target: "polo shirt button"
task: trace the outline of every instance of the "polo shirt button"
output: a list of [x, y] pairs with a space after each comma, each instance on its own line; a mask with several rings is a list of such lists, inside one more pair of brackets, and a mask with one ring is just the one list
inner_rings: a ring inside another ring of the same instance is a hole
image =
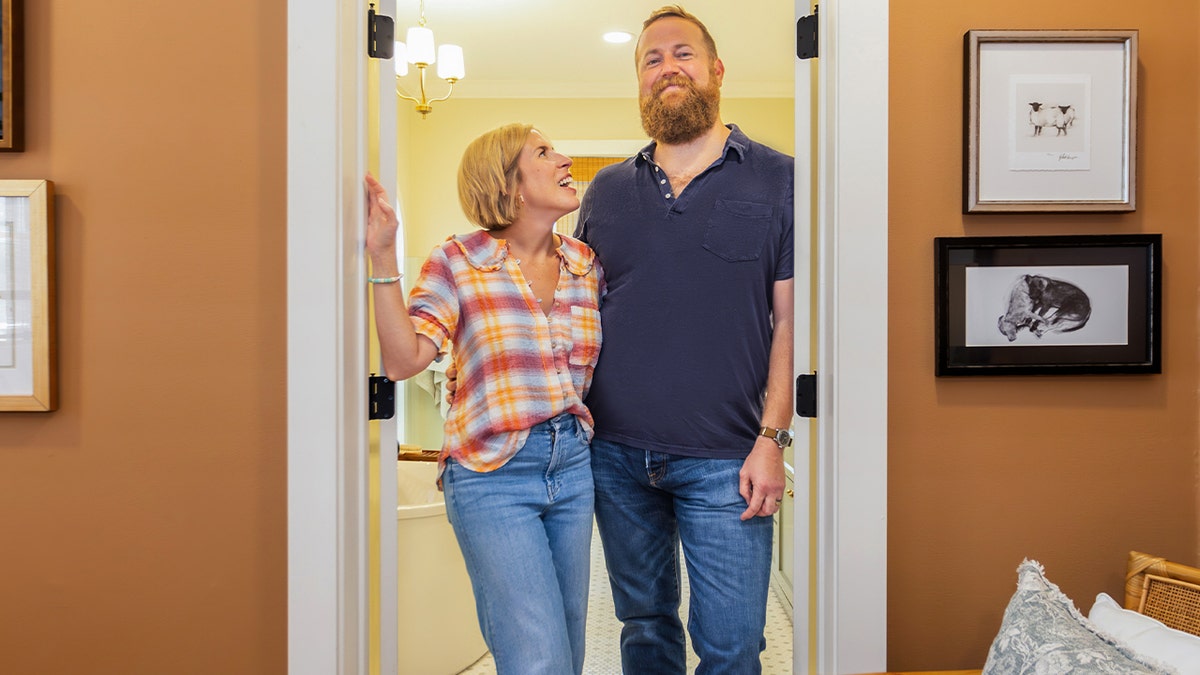
[[665, 184], [666, 182], [666, 180], [665, 179], [661, 179], [660, 182], [660, 184]]
[[667, 199], [670, 199], [672, 195], [670, 194], [672, 193], [667, 193], [663, 196]]

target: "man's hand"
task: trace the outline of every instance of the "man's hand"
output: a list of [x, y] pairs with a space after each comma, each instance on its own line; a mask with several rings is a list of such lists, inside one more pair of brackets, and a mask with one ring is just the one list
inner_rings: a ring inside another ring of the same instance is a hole
[[759, 436], [752, 451], [746, 459], [740, 472], [739, 492], [748, 504], [748, 507], [739, 518], [744, 521], [754, 517], [770, 517], [780, 509], [785, 489], [785, 475], [782, 449], [771, 439]]
[[457, 371], [456, 364], [452, 361], [446, 368], [445, 373], [446, 381], [444, 385], [446, 393], [445, 398], [447, 404], [452, 406], [457, 386]]

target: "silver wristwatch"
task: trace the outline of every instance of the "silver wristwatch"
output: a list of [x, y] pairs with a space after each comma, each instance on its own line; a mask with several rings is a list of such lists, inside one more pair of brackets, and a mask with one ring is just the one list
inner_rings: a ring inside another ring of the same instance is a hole
[[764, 436], [773, 440], [778, 445], [781, 450], [793, 444], [793, 437], [789, 429], [777, 429], [766, 427], [762, 427], [759, 431], [759, 436]]

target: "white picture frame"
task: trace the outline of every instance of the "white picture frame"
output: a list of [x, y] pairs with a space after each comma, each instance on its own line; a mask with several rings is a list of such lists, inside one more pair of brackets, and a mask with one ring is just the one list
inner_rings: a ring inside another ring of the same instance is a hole
[[965, 64], [964, 213], [1101, 212], [1129, 212], [1135, 210], [1137, 63], [1137, 30], [970, 30], [964, 36]]

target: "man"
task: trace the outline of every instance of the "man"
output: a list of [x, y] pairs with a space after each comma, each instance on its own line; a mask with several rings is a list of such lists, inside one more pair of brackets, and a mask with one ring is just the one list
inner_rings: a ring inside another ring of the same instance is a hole
[[622, 621], [621, 648], [624, 673], [685, 673], [685, 637], [678, 615], [680, 596], [679, 550], [681, 542], [690, 584], [689, 632], [700, 663], [696, 673], [759, 673], [770, 571], [773, 522], [784, 492], [783, 448], [790, 442], [793, 318], [793, 159], [748, 139], [736, 126], [721, 123], [719, 107], [724, 68], [711, 35], [697, 18], [675, 5], [656, 10], [645, 22], [635, 50], [643, 127], [654, 142], [630, 159], [599, 172], [583, 199], [577, 235], [593, 246], [605, 268], [608, 290], [601, 307], [604, 344], [587, 401], [596, 421], [592, 457], [597, 513], [618, 618]]

